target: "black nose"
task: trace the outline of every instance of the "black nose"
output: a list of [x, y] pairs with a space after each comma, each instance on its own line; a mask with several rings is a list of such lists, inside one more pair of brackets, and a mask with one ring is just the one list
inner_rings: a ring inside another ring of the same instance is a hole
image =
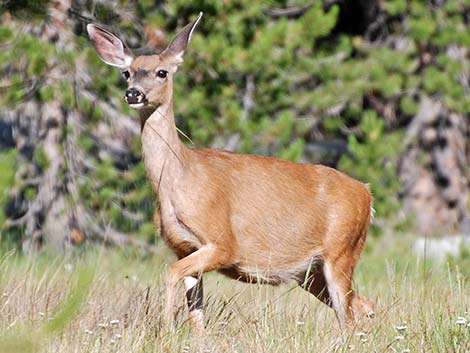
[[135, 104], [143, 102], [145, 99], [145, 95], [139, 90], [133, 87], [131, 87], [126, 91], [125, 96], [127, 103], [131, 104]]

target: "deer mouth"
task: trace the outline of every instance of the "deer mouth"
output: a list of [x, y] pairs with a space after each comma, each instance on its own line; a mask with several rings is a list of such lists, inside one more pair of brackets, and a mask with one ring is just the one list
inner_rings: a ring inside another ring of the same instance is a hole
[[145, 107], [148, 103], [148, 99], [144, 96], [140, 96], [136, 98], [132, 97], [133, 98], [126, 97], [126, 101], [131, 108], [136, 109], [141, 109]]
[[125, 95], [125, 99], [129, 106], [136, 109], [139, 109], [145, 106], [147, 102], [147, 98], [145, 94], [141, 90], [134, 87], [130, 87], [126, 92]]
[[140, 109], [144, 107], [147, 103], [147, 101], [144, 101], [142, 102], [128, 103], [129, 106], [134, 109]]

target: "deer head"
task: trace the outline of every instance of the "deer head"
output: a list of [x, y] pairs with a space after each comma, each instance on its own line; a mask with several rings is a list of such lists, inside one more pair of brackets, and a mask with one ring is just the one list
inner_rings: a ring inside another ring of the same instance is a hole
[[125, 99], [129, 106], [136, 109], [151, 108], [155, 109], [164, 104], [171, 103], [173, 88], [173, 75], [177, 71], [178, 65], [183, 62], [183, 54], [191, 38], [192, 33], [202, 16], [202, 11], [195, 21], [185, 26], [175, 37], [164, 51], [159, 54], [151, 55], [134, 56], [118, 37], [101, 27], [94, 24], [88, 24], [87, 29], [88, 33], [97, 52], [100, 57], [106, 64], [120, 68], [123, 76], [128, 83], [128, 88], [125, 94]]

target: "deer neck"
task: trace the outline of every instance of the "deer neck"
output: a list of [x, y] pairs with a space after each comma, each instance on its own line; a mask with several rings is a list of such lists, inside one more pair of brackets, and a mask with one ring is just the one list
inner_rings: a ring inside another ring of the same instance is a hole
[[170, 103], [159, 106], [156, 110], [152, 112], [143, 120], [142, 116], [146, 112], [141, 112], [142, 130], [142, 147], [145, 166], [153, 188], [159, 198], [168, 194], [173, 188], [171, 187], [174, 182], [181, 179], [185, 170], [185, 160], [187, 155], [190, 151], [179, 139], [175, 124], [172, 104]]
[[156, 109], [152, 107], [146, 107], [140, 110], [139, 111], [140, 120], [141, 126], [141, 132], [143, 132], [144, 127], [147, 120], [155, 111]]

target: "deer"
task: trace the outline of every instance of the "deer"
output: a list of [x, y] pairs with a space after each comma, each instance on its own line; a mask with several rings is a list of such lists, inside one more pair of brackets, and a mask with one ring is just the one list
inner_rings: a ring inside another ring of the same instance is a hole
[[341, 329], [353, 326], [364, 316], [373, 317], [375, 308], [373, 302], [357, 293], [352, 287], [353, 273], [364, 245], [373, 210], [371, 194], [367, 185], [335, 169], [319, 164], [300, 163], [266, 156], [235, 153], [218, 149], [200, 149], [187, 147], [179, 138], [173, 110], [173, 79], [197, 25], [202, 16], [200, 12], [198, 17], [179, 31], [166, 48], [158, 54], [135, 56], [119, 38], [101, 26], [92, 23], [87, 25], [87, 31], [98, 55], [104, 63], [119, 68], [128, 85], [124, 98], [129, 106], [138, 110], [140, 116], [142, 151], [146, 171], [158, 204], [156, 216], [160, 221], [160, 235], [176, 255], [177, 261], [168, 267], [164, 283], [165, 289], [164, 319], [171, 322], [174, 318], [177, 285], [184, 282], [190, 321], [199, 332], [204, 332], [203, 288], [202, 275], [213, 270], [234, 279], [248, 283], [279, 284], [293, 281], [334, 310]]

